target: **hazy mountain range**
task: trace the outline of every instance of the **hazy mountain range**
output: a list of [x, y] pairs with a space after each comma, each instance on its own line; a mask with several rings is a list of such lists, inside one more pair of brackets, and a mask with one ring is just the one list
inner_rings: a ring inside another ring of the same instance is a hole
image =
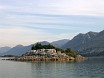
[[[6, 51], [5, 52], [1, 51], [3, 53], [0, 53], [0, 55], [21, 55], [25, 53], [30, 50], [31, 50], [32, 45], [35, 45], [37, 43], [33, 44], [32, 44], [28, 46], [18, 45]], [[55, 46], [60, 48], [61, 47], [69, 41], [70, 40], [64, 39], [62, 39], [64, 40], [54, 41], [51, 43], [50, 43], [46, 41], [38, 42], [39, 43], [43, 44], [41, 45], [46, 45], [51, 44]]]
[[51, 44], [56, 47], [60, 48], [64, 45], [70, 40], [67, 39], [62, 39], [64, 40], [53, 41]]
[[4, 53], [10, 50], [12, 48], [7, 46], [5, 47], [0, 47], [0, 53]]
[[[80, 33], [71, 40], [66, 39], [50, 42], [52, 43], [46, 42], [48, 41], [38, 42], [44, 45], [51, 44], [55, 46], [56, 47], [64, 49], [69, 48], [70, 48], [76, 51], [78, 54], [90, 56], [97, 56], [104, 55], [104, 30], [100, 32], [93, 32], [91, 31], [85, 34]], [[0, 55], [21, 55], [25, 53], [29, 50], [31, 50], [32, 45], [35, 45], [33, 44], [32, 44], [28, 46], [18, 45], [12, 48], [8, 47], [4, 47], [0, 48]]]

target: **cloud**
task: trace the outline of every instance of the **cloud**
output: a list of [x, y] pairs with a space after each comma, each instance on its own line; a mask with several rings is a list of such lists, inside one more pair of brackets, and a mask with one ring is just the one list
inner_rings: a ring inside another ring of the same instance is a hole
[[103, 9], [104, 5], [104, 0], [56, 0], [58, 1], [54, 0], [37, 0], [39, 1], [29, 0], [31, 1], [24, 0], [20, 1], [22, 0], [15, 1], [17, 0], [9, 0], [5, 1], [0, 1], [4, 8], [5, 7], [7, 8], [3, 11], [12, 12], [19, 12], [30, 13], [34, 13], [38, 14], [41, 13], [46, 14], [50, 14], [65, 15], [87, 15], [100, 16], [98, 15], [102, 16], [103, 15], [104, 17], [104, 7]]
[[24, 44], [25, 45], [31, 43], [36, 43], [34, 42], [39, 41], [42, 39], [38, 37], [40, 36], [38, 35], [42, 35], [46, 34], [47, 35], [43, 30], [37, 30], [39, 29], [34, 30], [36, 29], [31, 30], [33, 29], [29, 30], [25, 28], [19, 28], [17, 27], [13, 28], [6, 28], [2, 29], [4, 28], [0, 29], [0, 37], [1, 35], [0, 40], [1, 41], [3, 42], [0, 42], [2, 44], [0, 45], [5, 44], [10, 44], [10, 42], [12, 46], [13, 46], [17, 44]]
[[62, 38], [66, 39], [70, 39], [71, 40], [75, 35], [76, 37], [77, 33], [62, 33], [57, 36], [59, 39], [64, 39]]
[[18, 45], [16, 44], [29, 45], [39, 41], [51, 41], [60, 39], [57, 34], [53, 34], [43, 30], [39, 29], [31, 29], [31, 30], [27, 28], [23, 27], [8, 28], [3, 28], [3, 26], [1, 30], [0, 28], [0, 46], [4, 46], [7, 45], [8, 47], [8, 45], [12, 47]]
[[98, 15], [102, 15], [104, 13], [104, 9], [101, 7], [104, 7], [104, 1], [102, 0], [82, 0], [84, 1], [80, 0], [66, 0], [64, 1], [63, 1], [58, 4], [57, 3], [58, 10], [56, 11], [60, 11], [58, 12], [70, 15], [92, 15], [90, 16], [95, 15], [95, 16]]
[[5, 0], [0, 0], [0, 38], [0, 42], [1, 46], [6, 45], [15, 46], [13, 45], [22, 44], [27, 45], [33, 43], [37, 41], [42, 41], [44, 40], [51, 41], [65, 38], [72, 39], [76, 34], [91, 31], [99, 31], [103, 29], [104, 29], [104, 21], [103, 23], [104, 17], [104, 0]]

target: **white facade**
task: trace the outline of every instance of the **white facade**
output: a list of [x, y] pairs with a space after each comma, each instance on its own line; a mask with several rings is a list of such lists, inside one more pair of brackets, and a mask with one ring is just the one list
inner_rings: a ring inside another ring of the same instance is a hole
[[29, 52], [34, 52], [35, 54], [36, 50], [32, 50]]
[[57, 53], [55, 49], [40, 49], [38, 50], [31, 50], [30, 53], [32, 53], [36, 55], [41, 55], [54, 56], [66, 56], [66, 54], [65, 53], [61, 53], [61, 51], [57, 51]]

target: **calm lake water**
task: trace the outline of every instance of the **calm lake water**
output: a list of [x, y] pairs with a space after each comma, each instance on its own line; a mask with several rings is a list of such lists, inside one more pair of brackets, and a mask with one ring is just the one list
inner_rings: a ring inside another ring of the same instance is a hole
[[33, 62], [35, 63], [27, 62], [22, 62], [6, 61], [0, 60], [0, 78], [104, 78], [104, 58], [100, 58], [102, 57], [98, 58], [91, 58], [87, 60], [82, 62], [71, 63], [67, 63], [51, 62], [46, 62], [48, 63], [42, 62]]

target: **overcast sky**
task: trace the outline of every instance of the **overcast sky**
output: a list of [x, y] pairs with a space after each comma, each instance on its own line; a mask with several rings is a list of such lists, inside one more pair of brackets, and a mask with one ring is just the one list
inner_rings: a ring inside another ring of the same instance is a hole
[[85, 33], [89, 31], [93, 31], [98, 32], [103, 30], [104, 28], [104, 0], [0, 0], [0, 47], [5, 46], [10, 46], [12, 47], [19, 44], [28, 45], [34, 43], [38, 41], [52, 41], [62, 39], [71, 39], [76, 35], [79, 33]]

